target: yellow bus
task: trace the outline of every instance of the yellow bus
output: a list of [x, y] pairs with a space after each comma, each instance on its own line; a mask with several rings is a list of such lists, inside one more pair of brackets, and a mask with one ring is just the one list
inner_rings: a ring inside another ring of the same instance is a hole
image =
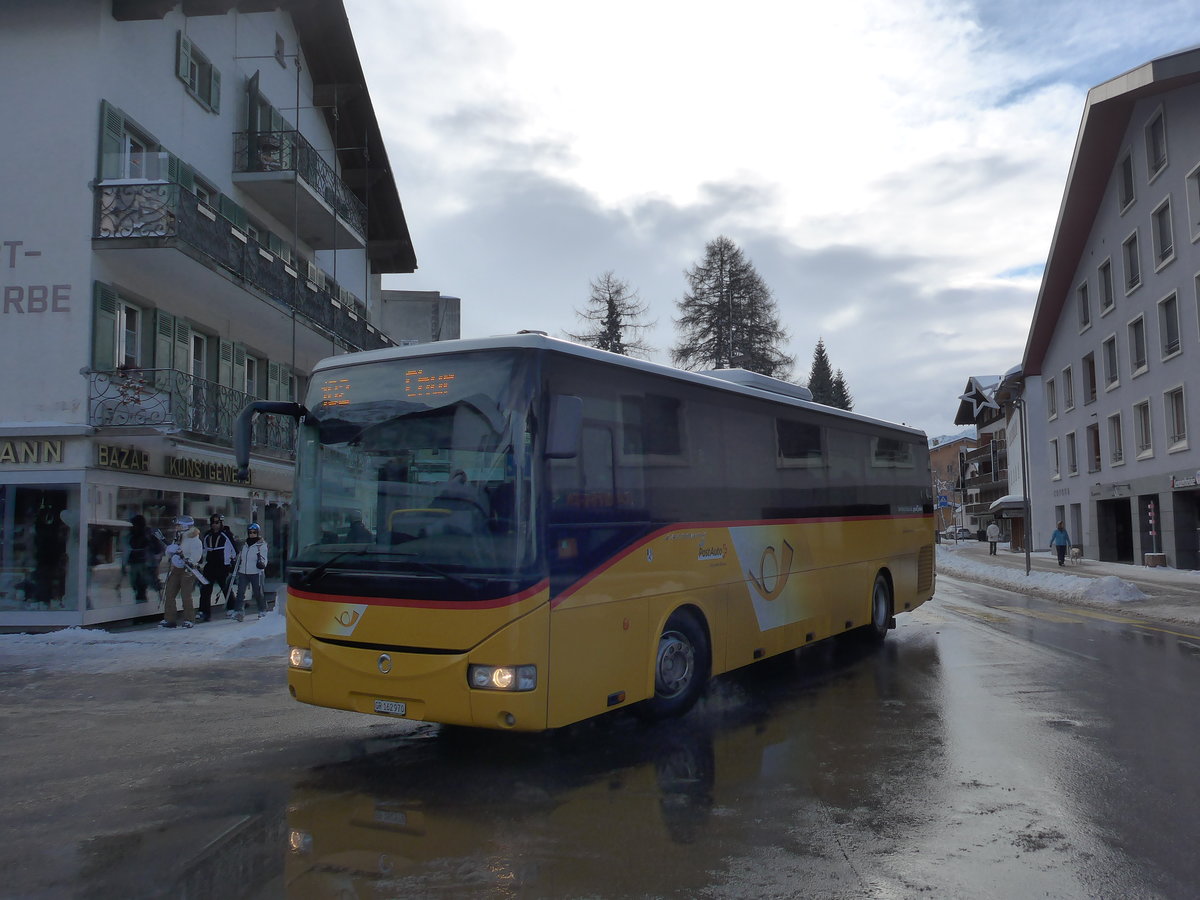
[[286, 600], [289, 690], [297, 700], [317, 705], [424, 721], [510, 730], [555, 729], [627, 705], [654, 717], [687, 712], [715, 675], [856, 629], [881, 640], [901, 613], [931, 598], [934, 588], [934, 517], [926, 436], [919, 431], [813, 403], [806, 389], [739, 369], [694, 373], [599, 351], [534, 332], [509, 337], [453, 341], [343, 355], [317, 364], [304, 404], [257, 401], [242, 412], [235, 441], [240, 466], [248, 466], [250, 424], [258, 412], [298, 418], [296, 481]]

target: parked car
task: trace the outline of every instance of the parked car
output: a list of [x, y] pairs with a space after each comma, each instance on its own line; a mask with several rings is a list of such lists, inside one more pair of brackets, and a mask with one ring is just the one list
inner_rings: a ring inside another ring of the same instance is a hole
[[954, 526], [946, 529], [943, 533], [944, 538], [950, 540], [969, 540], [975, 538], [975, 532], [964, 526]]

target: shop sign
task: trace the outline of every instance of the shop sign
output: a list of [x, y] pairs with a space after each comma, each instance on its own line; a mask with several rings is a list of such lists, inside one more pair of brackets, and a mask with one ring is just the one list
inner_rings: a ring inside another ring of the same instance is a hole
[[244, 485], [252, 482], [252, 471], [245, 480], [238, 478], [236, 465], [213, 460], [176, 456], [167, 456], [165, 474], [171, 477], [233, 485]]
[[0, 463], [25, 464], [40, 464], [61, 463], [63, 459], [63, 441], [59, 439], [49, 439], [13, 440], [0, 440]]
[[1195, 488], [1200, 485], [1200, 471], [1188, 476], [1180, 476], [1172, 475], [1170, 481], [1172, 489], [1191, 488]]
[[97, 466], [102, 468], [113, 469], [121, 471], [148, 472], [150, 468], [149, 452], [143, 449], [110, 445], [99, 444], [96, 448], [97, 452]]

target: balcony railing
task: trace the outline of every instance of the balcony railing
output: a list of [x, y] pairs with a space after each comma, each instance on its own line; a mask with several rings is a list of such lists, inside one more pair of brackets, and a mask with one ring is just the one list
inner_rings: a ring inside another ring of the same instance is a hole
[[293, 172], [332, 208], [334, 212], [361, 235], [367, 235], [367, 209], [365, 204], [353, 193], [330, 165], [299, 131], [258, 131], [235, 133], [234, 172], [247, 173]]
[[308, 281], [305, 274], [245, 234], [201, 200], [175, 183], [143, 183], [135, 184], [100, 184], [96, 189], [96, 211], [95, 236], [97, 240], [129, 241], [162, 240], [162, 246], [181, 245], [190, 256], [198, 254], [247, 284], [293, 309], [355, 349], [379, 349], [393, 344], [385, 335], [367, 324], [365, 318], [337, 299], [340, 289], [331, 278], [322, 287]]
[[[164, 433], [188, 433], [212, 443], [231, 445], [235, 419], [253, 398], [244, 392], [171, 369], [129, 369], [85, 372], [89, 382], [89, 424], [95, 427], [120, 427], [156, 429]], [[294, 455], [296, 424], [290, 417], [259, 415], [255, 424], [254, 446], [288, 456]]]

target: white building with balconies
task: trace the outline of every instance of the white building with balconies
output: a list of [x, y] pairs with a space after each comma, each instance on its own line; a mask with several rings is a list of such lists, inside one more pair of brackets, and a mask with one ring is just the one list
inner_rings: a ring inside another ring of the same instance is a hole
[[273, 0], [7, 0], [0, 9], [0, 102], [10, 126], [0, 147], [5, 187], [0, 213], [1, 367], [12, 390], [0, 397], [0, 627], [82, 625], [154, 615], [158, 597], [135, 598], [121, 572], [131, 517], [143, 514], [151, 525], [169, 533], [176, 516], [222, 514], [239, 538], [248, 522], [259, 521], [272, 550], [271, 577], [285, 560], [294, 430], [290, 421], [260, 418], [250, 483], [236, 480], [231, 449], [233, 421], [248, 399], [296, 399], [318, 358], [394, 343], [381, 329], [381, 275], [415, 271], [416, 261], [404, 214], [342, 2]]

